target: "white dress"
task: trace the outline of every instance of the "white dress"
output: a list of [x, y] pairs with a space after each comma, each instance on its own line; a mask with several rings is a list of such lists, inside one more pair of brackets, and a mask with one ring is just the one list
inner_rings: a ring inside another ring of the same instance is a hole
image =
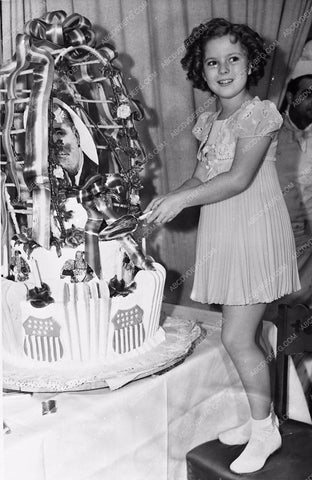
[[282, 118], [272, 102], [255, 97], [245, 104], [228, 119], [221, 121], [216, 120], [218, 113], [206, 112], [200, 116], [193, 130], [194, 134], [201, 142], [197, 158], [207, 166], [207, 180], [230, 169], [234, 158], [236, 143], [239, 138], [249, 138], [252, 143], [256, 137], [270, 134], [273, 138], [264, 160], [251, 185], [243, 192], [226, 200], [202, 206], [198, 230], [194, 284], [191, 296], [193, 300], [204, 303], [215, 303], [229, 305], [242, 305], [260, 303], [268, 303], [287, 294], [300, 289], [294, 239], [288, 212], [278, 180], [275, 163], [276, 141], [277, 132], [282, 123]]

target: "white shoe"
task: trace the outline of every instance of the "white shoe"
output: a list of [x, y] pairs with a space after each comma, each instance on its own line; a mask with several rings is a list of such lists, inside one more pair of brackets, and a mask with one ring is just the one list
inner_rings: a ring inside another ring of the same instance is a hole
[[247, 443], [249, 441], [251, 434], [251, 421], [250, 419], [242, 425], [237, 426], [225, 431], [220, 433], [218, 437], [220, 442], [227, 445], [239, 445]]
[[267, 461], [268, 457], [281, 447], [282, 442], [278, 427], [274, 421], [271, 430], [266, 429], [261, 432], [252, 432], [251, 437], [246, 447], [241, 454], [230, 466], [230, 470], [237, 474], [250, 473], [255, 472], [261, 469]]

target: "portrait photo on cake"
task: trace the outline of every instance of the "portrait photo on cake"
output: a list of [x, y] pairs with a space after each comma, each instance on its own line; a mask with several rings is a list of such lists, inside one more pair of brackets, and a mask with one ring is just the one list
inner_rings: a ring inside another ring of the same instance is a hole
[[0, 0], [1, 327], [0, 409], [3, 427], [0, 449], [0, 478], [7, 480], [223, 480], [256, 478], [260, 480], [312, 480], [312, 0], [19, 0]]

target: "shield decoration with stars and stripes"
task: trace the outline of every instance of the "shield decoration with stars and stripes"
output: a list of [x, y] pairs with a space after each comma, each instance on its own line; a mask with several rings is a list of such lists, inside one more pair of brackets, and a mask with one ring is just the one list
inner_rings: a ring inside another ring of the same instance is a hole
[[51, 317], [43, 319], [29, 316], [23, 325], [25, 331], [24, 346], [24, 351], [27, 356], [35, 360], [51, 362], [57, 361], [61, 359], [63, 355], [63, 349], [60, 338], [60, 325]]
[[122, 354], [134, 349], [142, 345], [145, 338], [145, 334], [143, 322], [143, 311], [137, 304], [133, 307], [126, 310], [118, 310], [112, 320], [114, 325], [113, 348], [115, 352]]

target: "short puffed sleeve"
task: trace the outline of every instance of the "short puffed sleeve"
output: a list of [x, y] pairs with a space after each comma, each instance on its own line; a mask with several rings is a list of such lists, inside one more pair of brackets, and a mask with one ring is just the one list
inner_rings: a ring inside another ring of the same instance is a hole
[[207, 111], [200, 114], [197, 120], [195, 125], [192, 130], [193, 135], [199, 140], [202, 141], [206, 138], [207, 133], [209, 129], [215, 113]]
[[247, 105], [239, 114], [237, 118], [236, 133], [237, 138], [245, 138], [257, 136], [266, 136], [279, 130], [283, 122], [283, 120], [274, 103], [268, 100], [259, 101], [254, 101]]

